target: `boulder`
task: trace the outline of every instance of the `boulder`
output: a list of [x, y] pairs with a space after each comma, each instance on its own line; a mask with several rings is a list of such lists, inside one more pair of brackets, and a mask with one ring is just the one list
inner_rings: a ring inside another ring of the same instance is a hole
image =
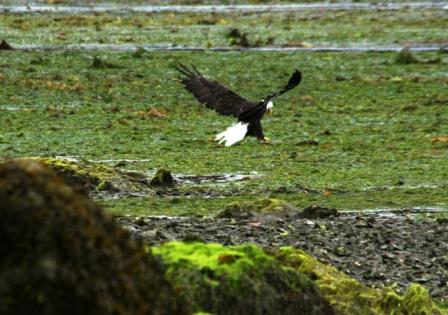
[[0, 313], [4, 315], [15, 314], [93, 314], [98, 315], [123, 314], [190, 314], [188, 306], [178, 297], [177, 293], [163, 275], [164, 271], [158, 259], [153, 256], [136, 240], [103, 212], [102, 208], [83, 194], [77, 192], [67, 185], [62, 178], [56, 175], [42, 164], [33, 160], [13, 160], [0, 162], [0, 297]]
[[307, 276], [290, 268], [285, 268], [273, 257], [260, 248], [254, 245], [246, 245], [226, 247], [219, 244], [169, 242], [153, 249], [154, 253], [161, 256], [167, 267], [167, 276], [172, 282], [193, 305], [194, 311], [219, 314], [288, 315], [329, 315], [334, 314], [332, 307], [320, 294], [319, 290]]

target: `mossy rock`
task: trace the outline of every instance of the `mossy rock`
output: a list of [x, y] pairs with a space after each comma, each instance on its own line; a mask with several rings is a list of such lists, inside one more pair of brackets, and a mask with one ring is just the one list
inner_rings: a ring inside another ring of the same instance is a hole
[[154, 187], [174, 187], [175, 185], [175, 181], [170, 171], [162, 168], [158, 170], [154, 177], [150, 180], [150, 185]]
[[46, 158], [34, 158], [38, 161], [43, 163], [55, 171], [58, 175], [62, 176], [69, 185], [86, 191], [101, 190], [106, 190], [117, 191], [118, 189], [113, 186], [111, 180], [120, 176], [112, 167], [97, 164], [84, 160], [69, 160], [58, 158], [44, 157]]
[[14, 49], [6, 40], [2, 40], [0, 43], [0, 50], [14, 50]]
[[421, 60], [420, 60], [411, 52], [409, 48], [405, 48], [398, 52], [398, 53], [395, 58], [395, 63], [400, 64], [406, 65], [408, 64], [421, 63]]
[[302, 251], [294, 248], [286, 247], [279, 250], [274, 255], [284, 266], [292, 268], [308, 276], [315, 281], [325, 299], [333, 306], [337, 314], [356, 315], [409, 315], [413, 314], [432, 315], [437, 315], [448, 314], [448, 309], [443, 308], [431, 299], [426, 289], [417, 284], [410, 285], [403, 295], [396, 293], [393, 288], [377, 289], [368, 287], [339, 271], [334, 267], [321, 263], [314, 258]]
[[227, 247], [217, 244], [191, 243], [171, 242], [152, 249], [153, 253], [161, 256], [167, 268], [167, 276], [172, 282], [193, 305], [195, 311], [207, 312], [215, 314], [292, 314], [296, 315], [335, 314], [327, 301], [322, 298], [318, 290], [309, 278], [291, 268], [284, 268], [271, 256], [255, 245], [251, 245]]
[[77, 160], [71, 160], [56, 158], [44, 157], [46, 158], [33, 158], [48, 166], [58, 174], [63, 177], [68, 184], [86, 192], [95, 193], [101, 192], [126, 194], [129, 193], [141, 192], [150, 194], [152, 191], [148, 182], [143, 175], [135, 173], [124, 172], [112, 167], [91, 162], [83, 159]]
[[299, 215], [300, 218], [312, 219], [325, 218], [333, 216], [336, 216], [338, 213], [337, 209], [331, 208], [327, 208], [313, 205], [308, 207], [307, 207], [300, 212]]
[[262, 199], [250, 202], [239, 202], [233, 203], [229, 205], [223, 210], [216, 215], [216, 217], [221, 218], [231, 218], [240, 219], [251, 218], [261, 220], [268, 220], [272, 219], [281, 218], [294, 217], [299, 213], [298, 209], [286, 202], [278, 199]]
[[63, 179], [56, 175], [41, 163], [33, 160], [12, 160], [0, 163], [0, 298], [0, 311], [2, 315], [16, 314], [94, 314], [98, 315], [123, 314], [189, 314], [186, 304], [178, 297], [177, 293], [163, 276], [164, 271], [158, 259], [147, 253], [142, 245], [104, 213], [100, 206], [91, 201], [87, 196], [78, 193], [64, 183]]

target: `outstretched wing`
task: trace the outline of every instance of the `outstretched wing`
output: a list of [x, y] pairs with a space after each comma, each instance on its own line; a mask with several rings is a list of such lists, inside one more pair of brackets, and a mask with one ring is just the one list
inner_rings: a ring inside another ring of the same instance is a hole
[[267, 104], [275, 98], [289, 91], [297, 86], [301, 81], [302, 76], [300, 71], [296, 70], [291, 76], [286, 85], [280, 90], [268, 96], [257, 104], [257, 105], [243, 112], [238, 116], [238, 120], [241, 121], [246, 122], [260, 120], [266, 111]]
[[199, 102], [205, 104], [205, 106], [223, 115], [238, 117], [242, 113], [256, 106], [258, 103], [251, 102], [233, 92], [224, 86], [215, 81], [212, 81], [205, 78], [193, 65], [191, 69], [180, 63], [174, 68], [185, 76], [180, 78], [186, 90], [192, 93]]
[[265, 100], [269, 101], [289, 91], [294, 88], [301, 82], [302, 76], [301, 72], [299, 70], [295, 70], [288, 81], [288, 83], [281, 90], [270, 95], [265, 98]]

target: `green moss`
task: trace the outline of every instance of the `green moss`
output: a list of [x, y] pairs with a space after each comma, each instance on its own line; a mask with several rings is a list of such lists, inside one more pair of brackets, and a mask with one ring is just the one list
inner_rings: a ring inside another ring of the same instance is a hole
[[[223, 183], [203, 182], [197, 185], [182, 183], [177, 189], [194, 200], [171, 204], [168, 198], [108, 201], [115, 213], [190, 214], [196, 211], [206, 215], [217, 213], [226, 203], [256, 200], [263, 197], [282, 199], [301, 209], [313, 204], [340, 210], [350, 209], [395, 208], [434, 206], [447, 207], [448, 199], [443, 189], [448, 165], [439, 161], [447, 155], [441, 144], [431, 142], [431, 138], [446, 134], [448, 112], [444, 73], [448, 68], [448, 64], [410, 64], [405, 67], [391, 62], [397, 53], [371, 53], [359, 54], [337, 53], [166, 53], [154, 52], [141, 58], [132, 58], [132, 53], [102, 52], [101, 58], [128, 67], [124, 69], [109, 68], [99, 71], [91, 69], [84, 53], [5, 52], [2, 57], [9, 66], [0, 68], [0, 80], [3, 84], [0, 94], [0, 156], [20, 157], [27, 156], [78, 155], [90, 160], [111, 159], [137, 161], [119, 164], [124, 169], [146, 172], [168, 165], [173, 173], [191, 175], [257, 172], [258, 176], [246, 180]], [[176, 60], [197, 65], [200, 70], [250, 99], [257, 99], [263, 91], [274, 91], [290, 74], [291, 64], [307, 75], [298, 88], [279, 99], [275, 115], [262, 119], [266, 135], [273, 138], [273, 145], [262, 146], [252, 139], [247, 139], [240, 145], [221, 149], [208, 139], [232, 123], [232, 119], [219, 116], [203, 108], [172, 78], [175, 74], [169, 67]], [[139, 115], [151, 106], [166, 111], [167, 117], [163, 119]], [[250, 72], [240, 71], [248, 64], [273, 64]], [[318, 140], [318, 146], [296, 146], [299, 141], [312, 138]], [[422, 61], [444, 55], [435, 53], [414, 53]], [[31, 63], [40, 57], [48, 61], [45, 65]], [[349, 80], [335, 81], [335, 75], [342, 75]], [[203, 197], [224, 196], [223, 200]]]
[[151, 179], [150, 184], [151, 186], [162, 187], [174, 187], [175, 185], [175, 181], [170, 171], [163, 168], [158, 170], [154, 177]]
[[137, 192], [151, 193], [150, 185], [144, 175], [137, 173], [124, 172], [112, 167], [107, 166], [97, 163], [87, 161], [82, 159], [75, 161], [57, 158], [40, 157], [34, 159], [39, 161], [48, 166], [64, 178], [67, 183], [91, 192], [100, 191], [128, 193]]
[[[442, 12], [435, 13], [434, 10], [393, 10], [381, 15], [374, 10], [357, 10], [339, 11], [335, 20], [333, 10], [323, 11], [310, 20], [308, 11], [296, 12], [272, 12], [244, 14], [219, 13], [149, 14], [140, 13], [116, 16], [108, 13], [91, 15], [87, 14], [62, 14], [28, 15], [26, 19], [20, 18], [13, 14], [5, 14], [0, 21], [3, 37], [12, 43], [26, 43], [52, 45], [81, 44], [85, 42], [111, 44], [157, 45], [175, 43], [179, 45], [204, 46], [208, 43], [211, 47], [228, 46], [234, 43], [241, 45], [272, 45], [270, 38], [275, 38], [274, 45], [285, 46], [294, 46], [320, 44], [354, 44], [361, 42], [388, 44], [393, 42], [403, 44], [414, 42], [420, 43], [441, 42], [445, 39], [446, 22], [442, 17]], [[241, 35], [229, 39], [227, 35], [232, 28], [238, 28]], [[141, 30], [151, 28], [150, 34]], [[53, 36], [62, 32], [62, 36]]]
[[294, 268], [307, 275], [313, 279], [323, 295], [326, 298], [339, 314], [360, 314], [384, 315], [431, 314], [438, 315], [447, 314], [448, 310], [437, 305], [430, 297], [427, 290], [418, 284], [411, 285], [403, 295], [396, 293], [393, 288], [377, 289], [369, 288], [352, 278], [340, 272], [335, 268], [319, 262], [314, 258], [302, 251], [288, 247], [280, 249], [276, 256], [284, 265]]
[[217, 217], [239, 218], [248, 217], [257, 217], [268, 216], [272, 215], [279, 216], [293, 215], [298, 213], [298, 210], [290, 204], [282, 200], [273, 198], [265, 198], [252, 201], [235, 202], [225, 207], [225, 209], [218, 213]]
[[152, 249], [153, 254], [160, 255], [167, 268], [167, 276], [189, 301], [193, 301], [196, 311], [203, 311], [220, 314], [333, 314], [326, 301], [322, 299], [310, 279], [290, 268], [282, 268], [274, 258], [255, 245], [250, 245], [227, 247], [217, 244], [189, 243], [171, 242]]
[[420, 60], [411, 52], [409, 48], [405, 48], [398, 53], [395, 59], [395, 62], [398, 64], [404, 64], [421, 63], [421, 60]]
[[104, 190], [112, 187], [111, 180], [118, 177], [120, 175], [113, 168], [83, 160], [76, 161], [64, 159], [47, 157], [34, 158], [34, 159], [43, 163], [65, 178], [68, 183], [77, 185], [81, 185], [89, 188], [93, 188], [99, 190]]

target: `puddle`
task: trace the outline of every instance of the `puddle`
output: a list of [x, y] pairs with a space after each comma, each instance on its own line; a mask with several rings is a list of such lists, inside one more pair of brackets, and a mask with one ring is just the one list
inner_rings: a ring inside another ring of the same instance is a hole
[[224, 174], [204, 175], [200, 176], [188, 175], [174, 175], [174, 178], [178, 181], [183, 184], [192, 184], [215, 183], [225, 183], [237, 181], [242, 181], [255, 178], [261, 177], [261, 175], [254, 171], [249, 173], [230, 173]]
[[[195, 184], [197, 185], [202, 184], [222, 184], [231, 182], [242, 181], [261, 177], [262, 175], [255, 171], [245, 173], [243, 172], [216, 174], [200, 175], [173, 174], [174, 179], [180, 184], [184, 184], [188, 185]], [[153, 161], [150, 159], [112, 159], [86, 160], [79, 156], [55, 156], [55, 158], [72, 162], [79, 162], [83, 160], [92, 163], [107, 164], [119, 168], [129, 174], [134, 173], [132, 174], [142, 175], [149, 179], [155, 175], [157, 170], [144, 171], [140, 171], [128, 169], [121, 169], [124, 164], [140, 163]]]
[[442, 207], [428, 206], [420, 206], [422, 207], [402, 208], [379, 208], [375, 209], [355, 210], [340, 211], [341, 214], [351, 214], [355, 216], [373, 216], [376, 218], [392, 219], [396, 219], [400, 218], [405, 219], [408, 217], [413, 217], [424, 214], [448, 213], [448, 209]]
[[448, 183], [443, 183], [445, 184], [430, 184], [410, 185], [401, 185], [381, 186], [376, 186], [361, 188], [360, 191], [366, 192], [364, 191], [385, 190], [407, 190], [428, 189], [443, 189], [447, 187]]
[[299, 52], [303, 51], [310, 52], [398, 52], [406, 48], [413, 52], [434, 52], [448, 49], [448, 42], [439, 44], [414, 44], [402, 45], [392, 44], [388, 45], [368, 44], [348, 44], [344, 46], [336, 45], [317, 45], [310, 47], [277, 47], [273, 46], [267, 47], [252, 47], [248, 48], [240, 47], [213, 47], [209, 48], [205, 47], [167, 45], [146, 45], [124, 44], [97, 44], [61, 45], [42, 45], [24, 44], [16, 45], [13, 43], [10, 44], [17, 50], [28, 51], [108, 51], [133, 52], [142, 48], [149, 52], [156, 51], [190, 51], [225, 52], [232, 52], [236, 51], [245, 52]]
[[[86, 160], [93, 163], [95, 163], [116, 164], [117, 163], [131, 163], [148, 162], [153, 160], [151, 159], [101, 159], [97, 160], [93, 159], [94, 160]], [[55, 158], [74, 162], [79, 162], [79, 161], [83, 160], [83, 158], [79, 156], [55, 156]]]
[[132, 163], [149, 162], [153, 160], [151, 159], [102, 159], [98, 160], [91, 160], [91, 162], [98, 163], [114, 164], [127, 163]]
[[5, 111], [28, 111], [32, 109], [20, 106], [18, 106], [10, 105], [12, 106], [6, 105], [7, 106], [1, 105], [0, 106], [0, 110]]
[[[0, 111], [29, 111], [40, 110], [45, 109], [49, 107], [49, 104], [28, 104], [24, 105], [4, 104], [0, 104]], [[53, 106], [57, 109], [72, 109], [79, 108], [83, 106], [82, 103], [78, 102], [68, 102], [63, 105]]]
[[66, 5], [47, 5], [41, 4], [15, 5], [0, 5], [0, 13], [48, 13], [71, 14], [102, 13], [114, 13], [118, 14], [135, 13], [161, 13], [165, 12], [184, 13], [248, 13], [271, 12], [288, 12], [318, 10], [387, 10], [410, 9], [431, 9], [448, 10], [448, 2], [428, 2], [368, 3], [345, 2], [337, 3], [322, 2], [318, 3], [284, 4], [256, 5], [112, 5], [108, 4], [100, 5], [80, 5], [76, 6]]

